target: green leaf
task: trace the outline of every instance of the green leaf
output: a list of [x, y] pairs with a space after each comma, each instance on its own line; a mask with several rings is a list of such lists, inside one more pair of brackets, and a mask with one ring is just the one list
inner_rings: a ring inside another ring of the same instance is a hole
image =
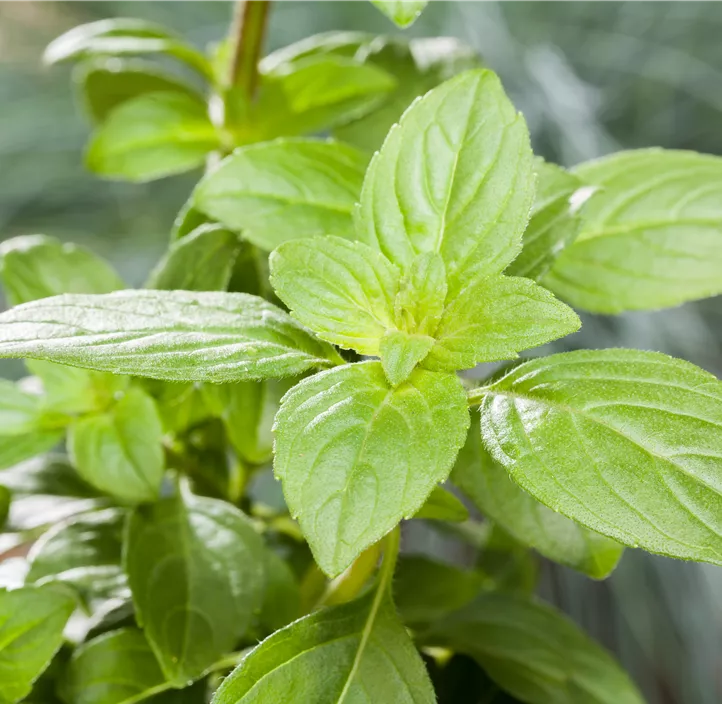
[[415, 334], [433, 336], [443, 315], [447, 292], [446, 274], [443, 261], [437, 253], [424, 253], [414, 258], [408, 271], [401, 281], [395, 304], [395, 313], [398, 326], [402, 329]]
[[184, 237], [172, 243], [167, 253], [150, 274], [145, 287], [151, 289], [199, 291], [221, 291], [227, 288], [240, 247], [239, 237], [219, 225], [202, 225]]
[[137, 508], [129, 521], [124, 552], [124, 559], [137, 616], [168, 680], [175, 686], [184, 686], [233, 649], [244, 634], [261, 605], [264, 579], [264, 545], [245, 515], [226, 502], [189, 495], [183, 495], [165, 499], [155, 504]]
[[102, 635], [83, 644], [74, 652], [67, 671], [65, 689], [73, 704], [130, 704], [149, 697], [151, 693], [165, 688], [165, 678], [143, 633], [138, 628], [125, 628]]
[[124, 288], [125, 284], [110, 266], [84, 247], [41, 235], [19, 236], [8, 240], [0, 244], [0, 275], [9, 305], [16, 305], [43, 298], [66, 293], [107, 293]]
[[8, 468], [53, 449], [62, 439], [63, 435], [61, 431], [41, 430], [34, 430], [18, 435], [8, 435], [0, 434], [0, 469]]
[[0, 472], [0, 482], [15, 494], [85, 498], [96, 498], [99, 492], [79, 478], [74, 468], [61, 455], [47, 455], [32, 459], [4, 470]]
[[394, 302], [399, 283], [399, 271], [382, 254], [359, 242], [352, 242], [333, 236], [308, 240], [287, 242], [273, 252], [270, 258], [271, 283], [278, 296], [291, 310], [293, 316], [312, 329], [323, 339], [368, 355], [379, 355], [379, 343], [387, 328], [394, 328]]
[[69, 451], [78, 472], [86, 481], [100, 490], [123, 501], [132, 503], [155, 500], [158, 496], [164, 472], [163, 433], [162, 423], [153, 399], [139, 388], [133, 388], [126, 393], [116, 405], [104, 413], [84, 417], [71, 426], [68, 441]]
[[116, 57], [111, 58], [99, 57], [80, 64], [74, 75], [74, 80], [79, 88], [83, 104], [91, 118], [96, 122], [103, 122], [117, 106], [129, 100], [148, 93], [165, 92], [177, 92], [196, 99], [203, 98], [191, 85], [167, 72], [162, 71], [153, 63], [140, 60], [129, 60]]
[[57, 38], [47, 47], [43, 57], [45, 63], [49, 65], [72, 60], [77, 60], [100, 56], [151, 54], [166, 54], [179, 60], [197, 71], [207, 78], [212, 79], [213, 73], [209, 62], [203, 54], [185, 43], [164, 27], [153, 23], [138, 19], [114, 18], [85, 24], [74, 28]]
[[528, 596], [532, 595], [536, 591], [539, 579], [539, 562], [535, 554], [525, 546], [515, 539], [499, 525], [492, 522], [487, 522], [487, 531], [481, 547], [481, 553], [477, 561], [477, 566], [491, 581], [495, 590]]
[[364, 550], [391, 530], [402, 518], [412, 516], [420, 509], [436, 484], [445, 480], [464, 439], [469, 420], [463, 387], [456, 376], [416, 370], [408, 381], [394, 388], [389, 387], [379, 362], [364, 362], [327, 371], [303, 381], [286, 394], [276, 419], [275, 474], [282, 482], [285, 497], [292, 515], [298, 519], [319, 566], [329, 576], [337, 576]]
[[439, 520], [443, 521], [460, 522], [466, 521], [469, 517], [468, 511], [464, 505], [454, 494], [440, 486], [436, 486], [433, 490], [428, 499], [414, 516], [416, 519]]
[[26, 304], [0, 314], [0, 357], [30, 357], [102, 371], [141, 376], [170, 381], [210, 381], [218, 383], [295, 375], [314, 367], [325, 367], [339, 359], [330, 346], [317, 341], [280, 309], [255, 296], [234, 293], [132, 290], [97, 296], [67, 295]]
[[262, 704], [287, 701], [332, 704], [344, 702], [402, 702], [410, 704], [434, 704], [436, 699], [422, 661], [396, 614], [391, 600], [389, 584], [391, 573], [382, 574], [379, 587], [356, 601], [319, 611], [293, 623], [264, 641], [252, 651], [223, 683], [212, 700], [214, 704]]
[[2, 485], [0, 485], [0, 529], [4, 527], [6, 521], [9, 513], [11, 501], [11, 494], [9, 489]]
[[445, 263], [450, 294], [454, 295], [473, 279], [500, 273], [518, 254], [534, 194], [534, 180], [532, 154], [526, 125], [505, 94], [497, 76], [487, 69], [463, 73], [429, 92], [405, 113], [397, 128], [391, 130], [381, 150], [373, 159], [365, 177], [357, 219], [359, 238], [382, 252], [406, 271], [417, 254], [438, 251]]
[[193, 207], [233, 230], [241, 232], [245, 238], [268, 252], [287, 240], [327, 234], [354, 238], [353, 209], [359, 195], [367, 160], [365, 156], [350, 147], [328, 141], [293, 139], [283, 139], [238, 149], [200, 182], [193, 195]]
[[435, 332], [436, 342], [423, 363], [426, 368], [441, 371], [451, 371], [474, 367], [477, 363], [513, 359], [517, 357], [520, 351], [541, 345], [575, 332], [582, 324], [572, 309], [558, 300], [547, 290], [528, 279], [518, 277], [490, 276], [472, 281], [446, 306], [443, 316]]
[[385, 15], [400, 27], [405, 28], [411, 25], [416, 20], [428, 3], [428, 0], [371, 0], [372, 3]]
[[408, 379], [416, 365], [424, 360], [434, 345], [434, 339], [427, 336], [411, 335], [402, 331], [390, 330], [384, 334], [379, 347], [379, 352], [386, 377], [391, 385], [395, 386]]
[[300, 586], [297, 579], [288, 563], [270, 549], [267, 549], [265, 555], [265, 565], [266, 581], [262, 607], [259, 619], [262, 624], [271, 634], [295, 620], [301, 615]]
[[539, 501], [587, 527], [623, 543], [668, 556], [722, 564], [722, 485], [719, 480], [722, 463], [722, 384], [714, 376], [686, 362], [655, 353], [632, 350], [612, 349], [565, 353], [523, 363], [487, 387], [474, 391], [471, 398], [481, 400], [482, 438], [492, 457], [504, 466], [514, 480]]
[[325, 40], [320, 40], [327, 35], [320, 35], [318, 42], [328, 47], [328, 51], [346, 51], [355, 45], [355, 56], [387, 71], [396, 79], [396, 87], [384, 102], [367, 115], [336, 128], [333, 134], [340, 140], [372, 153], [380, 147], [390, 129], [414, 100], [445, 80], [462, 71], [480, 66], [480, 61], [474, 50], [451, 37], [421, 38], [407, 41], [399, 37], [377, 37], [352, 33], [330, 33]]
[[117, 509], [106, 509], [102, 511], [91, 512], [72, 517], [52, 527], [35, 542], [28, 555], [30, 566], [26, 579], [27, 584], [60, 581], [75, 587], [86, 599], [116, 596], [125, 592], [126, 580], [121, 568], [121, 546], [125, 512]]
[[522, 251], [506, 270], [509, 275], [526, 277], [539, 282], [564, 249], [572, 244], [577, 235], [582, 221], [578, 213], [595, 189], [586, 185], [579, 177], [554, 164], [548, 163], [537, 157], [535, 161], [535, 170], [538, 177], [536, 199], [532, 208], [529, 224], [524, 234]]
[[164, 432], [179, 435], [199, 424], [210, 419], [212, 415], [204, 399], [204, 385], [197, 383], [188, 383], [166, 382], [149, 379], [145, 379], [142, 386], [154, 399], [163, 424]]
[[485, 516], [501, 526], [517, 540], [533, 547], [547, 558], [574, 568], [596, 579], [605, 578], [614, 570], [624, 550], [622, 545], [582, 526], [538, 502], [512, 481], [507, 473], [490, 455], [481, 443], [477, 413], [476, 422], [472, 422], [466, 444], [460, 453], [452, 474], [451, 479], [474, 503]]
[[585, 208], [582, 230], [574, 243], [563, 252], [544, 281], [557, 294], [577, 307], [600, 313], [617, 313], [628, 310], [658, 309], [722, 293], [722, 198], [722, 158], [691, 152], [650, 149], [621, 153], [579, 166], [573, 171], [582, 181], [600, 188]]
[[70, 592], [60, 586], [48, 585], [40, 587], [28, 587], [12, 591], [0, 590], [0, 704], [15, 704], [30, 693], [33, 683], [46, 668], [61, 645], [64, 626], [75, 608], [75, 601]]
[[205, 103], [201, 100], [182, 93], [168, 91], [144, 94], [125, 102], [112, 111], [108, 118], [96, 131], [88, 147], [86, 161], [88, 168], [102, 176], [135, 182], [145, 182], [186, 171], [201, 166], [209, 153], [219, 146], [219, 137], [207, 114]]
[[435, 644], [449, 646], [474, 658], [500, 687], [528, 704], [580, 704], [643, 704], [643, 699], [627, 675], [607, 652], [584, 634], [569, 620], [551, 607], [521, 598], [499, 593], [488, 593], [455, 614], [434, 625], [426, 640]]
[[394, 597], [403, 621], [407, 624], [432, 624], [447, 615], [471, 602], [479, 593], [485, 583], [485, 576], [479, 572], [462, 569], [418, 555], [406, 555], [401, 558], [394, 576]]
[[273, 446], [272, 425], [282, 397], [296, 380], [267, 380], [258, 382], [243, 382], [236, 384], [204, 386], [202, 392], [207, 404], [215, 414], [223, 420], [229, 440], [239, 457], [245, 462], [255, 465], [263, 464], [272, 460]]

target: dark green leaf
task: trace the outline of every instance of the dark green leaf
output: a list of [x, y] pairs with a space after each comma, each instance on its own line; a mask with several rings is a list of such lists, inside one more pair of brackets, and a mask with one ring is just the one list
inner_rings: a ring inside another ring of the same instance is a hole
[[3, 528], [7, 519], [9, 512], [11, 500], [11, 494], [8, 488], [0, 484], [0, 529]]
[[137, 387], [126, 393], [120, 401], [105, 413], [87, 416], [76, 422], [71, 428], [68, 440], [69, 451], [80, 475], [89, 483], [102, 491], [127, 502], [151, 501], [157, 498], [164, 473], [164, 458], [162, 442], [163, 428], [153, 399]]
[[535, 555], [526, 547], [515, 539], [496, 523], [486, 523], [487, 533], [481, 549], [482, 551], [477, 561], [477, 566], [492, 582], [496, 590], [528, 596], [535, 592], [539, 578], [539, 562]]
[[722, 564], [722, 432], [722, 384], [714, 376], [686, 362], [655, 353], [632, 350], [576, 351], [525, 362], [486, 388], [473, 392], [473, 397], [481, 400], [482, 438], [493, 458], [505, 467], [514, 480], [538, 500], [579, 523], [630, 546], [675, 557]]
[[353, 207], [359, 196], [367, 159], [356, 150], [338, 143], [317, 140], [283, 139], [277, 141], [240, 148], [221, 163], [219, 167], [203, 179], [194, 192], [193, 207], [219, 221], [268, 252], [286, 240], [328, 234], [354, 238]]
[[491, 71], [477, 70], [461, 74], [429, 92], [406, 112], [397, 127], [391, 130], [381, 150], [373, 159], [365, 176], [358, 216], [359, 237], [407, 271], [417, 254], [436, 251], [444, 259], [450, 295], [454, 295], [473, 279], [500, 273], [518, 254], [534, 193], [533, 161], [526, 125], [505, 94], [498, 78]]
[[651, 149], [620, 153], [581, 165], [573, 171], [582, 181], [600, 188], [584, 209], [583, 227], [575, 242], [562, 253], [544, 282], [561, 297], [578, 307], [601, 313], [617, 313], [627, 310], [658, 309], [722, 293], [722, 173], [722, 158], [692, 152]]
[[85, 154], [88, 168], [102, 176], [137, 182], [144, 182], [179, 173], [201, 166], [209, 153], [219, 146], [219, 137], [207, 114], [205, 103], [201, 100], [182, 93], [168, 91], [144, 94], [125, 102], [112, 111], [108, 118], [96, 131]]
[[482, 444], [478, 428], [478, 414], [472, 423], [466, 445], [459, 454], [451, 479], [475, 504], [483, 514], [501, 526], [520, 542], [533, 547], [547, 558], [568, 565], [596, 579], [607, 577], [618, 563], [623, 551], [622, 545], [582, 526], [541, 504], [524, 491], [510, 479], [508, 474], [489, 454]]
[[417, 519], [438, 520], [445, 521], [462, 522], [468, 519], [469, 515], [468, 511], [462, 502], [453, 494], [449, 491], [439, 486], [434, 488], [428, 499], [421, 508], [413, 517]]
[[328, 366], [339, 358], [331, 347], [316, 340], [278, 308], [257, 297], [238, 293], [163, 291], [123, 291], [100, 296], [60, 296], [19, 306], [0, 315], [0, 356], [42, 359], [103, 371], [141, 376], [171, 381], [202, 381], [225, 382], [294, 375], [314, 367]]
[[184, 686], [233, 649], [244, 634], [262, 603], [264, 575], [264, 548], [261, 539], [244, 515], [228, 503], [184, 494], [136, 509], [129, 522], [124, 553], [124, 560], [138, 618], [168, 680], [177, 686]]
[[16, 305], [43, 298], [66, 293], [108, 293], [125, 287], [123, 281], [107, 263], [83, 247], [41, 235], [19, 236], [8, 240], [0, 244], [0, 275], [9, 305]]
[[499, 593], [487, 593], [459, 612], [433, 625], [427, 640], [435, 644], [449, 646], [475, 658], [497, 684], [527, 704], [643, 704], [643, 699], [629, 678], [610, 655], [561, 614], [548, 606], [521, 598]]
[[266, 628], [268, 633], [272, 633], [295, 620], [301, 615], [300, 588], [298, 581], [291, 568], [281, 557], [268, 548], [265, 554], [265, 569], [266, 581], [261, 612], [259, 618], [262, 626]]
[[428, 3], [428, 0], [370, 0], [374, 5], [397, 25], [403, 28], [410, 26], [416, 20]]
[[459, 448], [463, 443], [469, 422], [464, 390], [456, 376], [416, 370], [408, 381], [394, 388], [389, 386], [379, 362], [366, 362], [336, 368], [302, 381], [285, 396], [276, 420], [275, 473], [283, 484], [284, 494], [292, 515], [297, 518], [321, 569], [330, 576], [337, 576], [364, 550], [392, 529], [402, 518], [413, 516], [421, 507], [436, 484], [445, 480]]
[[68, 619], [75, 608], [75, 601], [71, 593], [60, 586], [48, 585], [40, 587], [28, 587], [12, 591], [0, 590], [0, 704], [14, 704], [29, 694], [33, 683], [49, 664], [62, 642], [63, 630]]
[[225, 291], [230, 281], [235, 261], [240, 249], [240, 242], [238, 236], [218, 225], [206, 224], [199, 227], [180, 239], [172, 243], [167, 253], [151, 273], [145, 288], [167, 290], [210, 291]]

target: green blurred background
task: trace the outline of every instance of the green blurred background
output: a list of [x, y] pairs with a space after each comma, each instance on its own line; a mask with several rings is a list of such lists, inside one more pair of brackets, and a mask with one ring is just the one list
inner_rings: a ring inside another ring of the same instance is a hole
[[[722, 4], [687, 2], [510, 3], [434, 2], [408, 32], [412, 36], [453, 35], [472, 45], [502, 78], [506, 88], [529, 122], [536, 151], [551, 160], [567, 165], [620, 149], [656, 145], [722, 154]], [[201, 47], [224, 36], [232, 7], [226, 2], [0, 2], [0, 240], [20, 234], [43, 233], [84, 243], [114, 262], [130, 285], [139, 285], [163, 250], [174, 215], [185, 200], [197, 176], [186, 176], [140, 186], [99, 181], [82, 168], [82, 149], [88, 130], [77, 108], [67, 68], [45, 69], [40, 64], [41, 49], [56, 35], [77, 24], [111, 16], [137, 16], [167, 24]], [[544, 567], [542, 591], [617, 654], [643, 689], [651, 704], [720, 704], [722, 700], [722, 570], [712, 566], [686, 564], [629, 550], [611, 579], [597, 584], [551, 564]], [[720, 376], [722, 372], [722, 307], [719, 298], [658, 313], [630, 314], [616, 318], [584, 316], [584, 329], [566, 343], [567, 348], [623, 346], [660, 350], [689, 360]], [[391, 34], [398, 31], [366, 2], [276, 2], [272, 8], [268, 51], [322, 30], [349, 29]], [[18, 375], [20, 366], [6, 363], [1, 373]]]

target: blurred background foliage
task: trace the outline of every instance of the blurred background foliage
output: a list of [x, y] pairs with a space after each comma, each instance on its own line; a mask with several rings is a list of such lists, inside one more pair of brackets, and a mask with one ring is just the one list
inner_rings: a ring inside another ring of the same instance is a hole
[[[689, 2], [526, 3], [434, 2], [408, 33], [412, 36], [453, 35], [473, 46], [500, 77], [529, 124], [537, 153], [567, 166], [620, 149], [655, 145], [722, 154], [722, 4]], [[76, 24], [113, 16], [135, 16], [168, 24], [201, 48], [225, 34], [232, 6], [224, 2], [0, 2], [0, 240], [27, 233], [43, 233], [86, 244], [115, 263], [130, 285], [139, 285], [164, 249], [172, 220], [190, 191], [196, 176], [185, 176], [140, 186], [100, 181], [82, 168], [82, 149], [89, 129], [78, 109], [67, 68], [44, 69], [39, 61], [43, 47], [55, 36]], [[607, 582], [594, 583], [564, 568], [544, 564], [542, 591], [617, 654], [642, 687], [651, 704], [719, 704], [722, 700], [722, 570], [713, 566], [686, 564], [629, 550], [618, 569]], [[717, 298], [668, 311], [629, 314], [616, 318], [585, 316], [583, 331], [563, 342], [566, 348], [624, 346], [663, 351], [689, 360], [720, 376], [722, 372], [722, 306]], [[366, 2], [275, 2], [267, 47], [269, 51], [314, 33], [338, 28], [395, 34], [397, 30]], [[426, 551], [444, 551], [444, 538], [428, 533]], [[18, 374], [20, 365], [2, 366], [3, 374]]]

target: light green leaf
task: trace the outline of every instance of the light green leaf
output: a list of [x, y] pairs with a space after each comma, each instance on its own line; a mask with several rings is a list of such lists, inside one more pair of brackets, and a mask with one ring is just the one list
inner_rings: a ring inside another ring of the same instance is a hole
[[210, 419], [212, 415], [204, 399], [204, 385], [196, 383], [165, 382], [146, 378], [143, 382], [143, 388], [154, 398], [165, 432], [179, 435], [184, 433], [192, 427]]
[[203, 225], [214, 224], [206, 215], [197, 210], [193, 206], [193, 193], [191, 197], [183, 204], [174, 221], [171, 229], [170, 238], [171, 243], [189, 234]]
[[268, 252], [287, 240], [329, 234], [350, 238], [354, 238], [353, 207], [360, 194], [367, 158], [354, 149], [337, 143], [317, 140], [285, 139], [238, 149], [200, 182], [194, 193], [193, 206], [233, 230], [241, 232], [245, 238]]
[[327, 35], [320, 35], [318, 42], [328, 47], [328, 51], [347, 51], [356, 44], [356, 58], [386, 70], [396, 79], [396, 87], [381, 105], [365, 116], [336, 128], [333, 134], [340, 140], [372, 153], [380, 147], [390, 129], [414, 100], [445, 80], [462, 71], [480, 66], [480, 61], [474, 50], [451, 37], [420, 38], [407, 41], [399, 37], [375, 37], [371, 35], [354, 35], [354, 33], [330, 33], [325, 41], [320, 40]]
[[444, 620], [435, 624], [426, 640], [437, 645], [449, 646], [474, 658], [500, 687], [527, 704], [643, 704], [643, 699], [628, 676], [608, 653], [577, 628], [570, 620], [549, 606], [522, 598], [496, 592], [483, 595], [473, 603]]
[[126, 581], [121, 566], [121, 546], [125, 512], [117, 509], [106, 509], [101, 511], [91, 512], [72, 517], [53, 526], [34, 543], [28, 555], [30, 566], [26, 579], [28, 584], [52, 581], [61, 581], [78, 589], [87, 599], [122, 595], [126, 590]]
[[355, 31], [327, 31], [310, 36], [275, 50], [262, 59], [259, 66], [261, 73], [270, 74], [287, 64], [297, 62], [310, 57], [327, 56], [337, 56], [349, 58], [356, 57], [362, 47], [366, 50], [378, 37], [370, 33]]
[[379, 347], [379, 353], [386, 376], [390, 384], [395, 386], [406, 380], [417, 365], [424, 360], [434, 345], [434, 339], [430, 337], [421, 335], [411, 335], [405, 332], [396, 330], [389, 330], [384, 334]]
[[208, 291], [221, 291], [227, 288], [240, 247], [239, 237], [219, 225], [202, 225], [184, 237], [172, 243], [167, 253], [151, 273], [145, 288], [168, 290]]
[[282, 397], [296, 380], [266, 380], [258, 382], [242, 382], [235, 384], [204, 386], [202, 390], [203, 396], [212, 412], [223, 420], [229, 440], [239, 457], [245, 462], [256, 465], [264, 464], [272, 459], [273, 447], [272, 425]]
[[435, 333], [437, 342], [423, 362], [426, 368], [441, 371], [450, 371], [474, 367], [477, 363], [513, 359], [517, 357], [520, 351], [541, 345], [575, 332], [582, 324], [572, 309], [558, 300], [547, 290], [528, 279], [519, 277], [491, 276], [472, 281], [447, 305]]
[[496, 75], [485, 69], [461, 74], [429, 92], [405, 113], [397, 127], [391, 130], [381, 150], [371, 162], [364, 181], [357, 221], [359, 238], [382, 252], [406, 271], [417, 254], [437, 251], [444, 259], [450, 293], [454, 294], [472, 279], [500, 273], [518, 254], [534, 194], [534, 180], [532, 156], [526, 124], [506, 96]]
[[416, 20], [428, 3], [428, 0], [370, 0], [377, 8], [397, 25], [403, 28], [410, 26]]
[[212, 700], [214, 704], [265, 704], [269, 702], [313, 702], [317, 704], [336, 704], [356, 702], [392, 702], [400, 704], [435, 704], [435, 695], [422, 661], [394, 611], [389, 588], [390, 572], [383, 573], [378, 587], [358, 600], [313, 613], [277, 632], [257, 646], [223, 683]]
[[443, 521], [460, 522], [466, 521], [469, 517], [468, 511], [464, 505], [454, 494], [440, 486], [436, 486], [433, 490], [428, 499], [414, 516], [416, 519], [439, 520]]
[[137, 508], [129, 520], [124, 551], [124, 560], [138, 619], [159, 661], [167, 679], [176, 686], [183, 687], [235, 647], [261, 606], [264, 580], [264, 547], [261, 539], [244, 514], [228, 503], [185, 493], [165, 500]]
[[64, 689], [71, 698], [72, 704], [129, 704], [148, 698], [154, 691], [161, 691], [166, 688], [164, 676], [142, 631], [131, 627], [110, 632], [95, 638], [83, 644], [74, 652], [68, 667]]
[[165, 91], [144, 94], [125, 102], [112, 111], [108, 118], [96, 131], [88, 147], [86, 161], [88, 168], [102, 176], [135, 182], [145, 182], [190, 170], [203, 164], [208, 154], [219, 146], [219, 137], [206, 112], [206, 106], [203, 101], [182, 93]]
[[114, 18], [94, 22], [78, 26], [63, 34], [48, 45], [43, 57], [45, 63], [51, 65], [66, 61], [84, 59], [97, 56], [152, 54], [166, 54], [179, 60], [197, 71], [207, 78], [212, 79], [213, 73], [209, 62], [203, 54], [185, 43], [165, 27], [139, 19]]
[[330, 346], [317, 341], [280, 309], [255, 296], [234, 293], [133, 290], [95, 296], [67, 295], [26, 304], [0, 314], [0, 357], [30, 357], [102, 371], [141, 376], [170, 381], [200, 381], [225, 382], [295, 375], [314, 367], [325, 367], [339, 359]]
[[589, 530], [538, 502], [512, 481], [506, 471], [490, 455], [481, 443], [478, 422], [478, 414], [474, 414], [466, 445], [461, 451], [450, 479], [470, 498], [484, 515], [502, 527], [517, 540], [533, 547], [547, 558], [574, 568], [596, 579], [605, 578], [613, 571], [622, 555], [623, 546], [615, 541]]
[[507, 275], [526, 277], [538, 281], [548, 272], [553, 263], [565, 248], [571, 245], [577, 235], [582, 221], [578, 213], [596, 188], [587, 186], [579, 177], [554, 164], [548, 163], [537, 157], [535, 161], [535, 170], [538, 177], [536, 199], [532, 208], [529, 224], [524, 234], [522, 251], [506, 270]]
[[722, 163], [722, 158], [691, 152], [650, 149], [621, 153], [581, 165], [573, 171], [581, 180], [600, 188], [584, 209], [583, 227], [575, 242], [563, 252], [544, 281], [557, 294], [577, 307], [600, 313], [617, 313], [627, 310], [658, 309], [722, 293]]
[[668, 556], [722, 564], [722, 432], [722, 384], [710, 374], [686, 362], [655, 353], [632, 350], [614, 349], [560, 354], [523, 363], [494, 383], [471, 394], [481, 401], [482, 439], [495, 460], [504, 466], [515, 481], [538, 500], [583, 525], [623, 543]]
[[90, 117], [96, 122], [103, 122], [114, 109], [124, 102], [144, 94], [169, 91], [181, 93], [196, 99], [203, 98], [191, 85], [169, 73], [160, 70], [156, 64], [140, 60], [129, 60], [116, 57], [99, 57], [92, 60], [81, 63], [74, 74], [74, 80], [80, 91], [82, 101]]
[[34, 430], [18, 435], [8, 435], [0, 434], [0, 469], [11, 467], [24, 461], [42, 454], [54, 448], [62, 439], [63, 435], [61, 431], [43, 430]]
[[402, 329], [415, 334], [433, 336], [442, 317], [447, 293], [447, 283], [443, 261], [437, 253], [425, 253], [414, 258], [408, 271], [401, 281], [395, 304], [395, 313], [398, 326]]
[[19, 236], [8, 240], [0, 244], [0, 275], [9, 305], [16, 305], [43, 298], [66, 293], [108, 293], [125, 287], [124, 283], [110, 266], [84, 247], [41, 235]]
[[128, 502], [152, 501], [157, 498], [164, 473], [164, 456], [162, 443], [163, 427], [153, 399], [137, 387], [127, 392], [117, 404], [105, 413], [86, 416], [71, 426], [68, 440], [69, 452], [80, 475], [89, 483], [104, 492]]
[[471, 602], [479, 593], [487, 580], [481, 572], [462, 569], [418, 555], [404, 555], [400, 560], [394, 576], [394, 598], [404, 623], [413, 625], [434, 623], [445, 616]]
[[75, 600], [67, 589], [54, 585], [47, 585], [40, 587], [28, 587], [12, 591], [0, 590], [0, 704], [16, 704], [30, 693], [33, 683], [46, 668], [61, 645], [64, 626], [75, 608]]
[[325, 237], [308, 240], [287, 242], [273, 252], [270, 258], [271, 282], [278, 296], [291, 310], [293, 316], [312, 329], [323, 339], [368, 355], [378, 355], [380, 340], [387, 328], [394, 328], [394, 302], [399, 284], [399, 271], [382, 254], [359, 242], [352, 242], [336, 237]]
[[364, 362], [327, 371], [302, 381], [285, 396], [276, 419], [275, 474], [282, 482], [285, 497], [292, 515], [297, 518], [321, 569], [329, 576], [337, 576], [364, 550], [391, 530], [402, 518], [412, 516], [420, 509], [436, 484], [445, 480], [464, 439], [469, 420], [463, 387], [455, 375], [416, 370], [408, 381], [394, 388], [388, 386], [380, 362]]

